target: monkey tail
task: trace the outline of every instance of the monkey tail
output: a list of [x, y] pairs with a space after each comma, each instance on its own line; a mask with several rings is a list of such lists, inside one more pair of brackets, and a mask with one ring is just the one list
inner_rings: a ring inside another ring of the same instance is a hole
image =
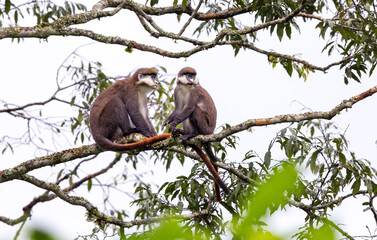
[[[207, 143], [204, 145], [204, 149], [206, 153], [212, 162], [216, 162], [221, 160], [214, 154], [214, 153], [212, 149], [211, 143]], [[215, 182], [215, 189], [216, 197], [218, 201], [221, 201], [220, 188], [219, 184]], [[219, 167], [215, 166], [214, 167], [217, 173], [218, 172], [218, 168]], [[227, 194], [229, 194], [228, 192]]]
[[170, 137], [171, 135], [170, 133], [166, 133], [164, 134], [163, 134], [147, 138], [143, 140], [134, 143], [124, 144], [113, 143], [113, 142], [106, 138], [96, 139], [97, 144], [105, 148], [106, 149], [113, 151], [122, 151], [133, 150], [141, 148], [166, 139]]
[[190, 145], [193, 149], [201, 158], [206, 165], [213, 177], [215, 182], [216, 196], [218, 201], [221, 201], [221, 198], [219, 190], [219, 185], [227, 195], [229, 195], [231, 191], [229, 189], [222, 180], [218, 174], [217, 170], [216, 169], [212, 164], [211, 162], [201, 149], [195, 145]]

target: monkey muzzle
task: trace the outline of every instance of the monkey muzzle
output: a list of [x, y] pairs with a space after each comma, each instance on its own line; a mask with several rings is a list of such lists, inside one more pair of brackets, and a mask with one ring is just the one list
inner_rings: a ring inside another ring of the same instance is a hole
[[187, 78], [187, 85], [191, 85], [190, 86], [194, 85], [194, 79], [190, 78]]

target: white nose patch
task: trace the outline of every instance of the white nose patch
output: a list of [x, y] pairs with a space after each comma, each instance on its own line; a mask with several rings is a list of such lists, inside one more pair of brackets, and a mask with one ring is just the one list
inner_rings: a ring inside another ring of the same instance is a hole
[[144, 75], [140, 74], [139, 77], [139, 79], [138, 84], [141, 85], [139, 84], [144, 84], [153, 88], [157, 87], [156, 86], [155, 77], [153, 77], [149, 75]]
[[[182, 83], [183, 84], [189, 84], [189, 82], [190, 82], [185, 75], [181, 75], [183, 76], [178, 77], [178, 82]], [[198, 77], [195, 77], [193, 81], [191, 81], [194, 85], [196, 85], [200, 82], [199, 81]]]

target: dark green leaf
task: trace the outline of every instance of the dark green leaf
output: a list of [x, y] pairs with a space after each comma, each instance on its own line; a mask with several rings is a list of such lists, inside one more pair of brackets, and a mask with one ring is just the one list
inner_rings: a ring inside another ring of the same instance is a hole
[[291, 39], [291, 30], [292, 32], [290, 24], [287, 24], [285, 27], [285, 31], [288, 38]]
[[351, 188], [352, 188], [352, 193], [354, 197], [357, 193], [358, 193], [360, 189], [361, 181], [360, 179], [356, 179]]
[[150, 4], [151, 6], [152, 7], [157, 4], [158, 4], [159, 0], [151, 0]]
[[89, 178], [87, 186], [88, 190], [88, 192], [91, 190], [92, 186], [92, 180], [93, 179]]
[[5, 6], [4, 10], [6, 14], [8, 14], [10, 10], [11, 6], [11, 1], [9, 0], [5, 0]]
[[187, 5], [188, 0], [187, 2], [187, 0], [183, 0], [182, 3], [182, 10], [186, 10], [185, 9]]
[[267, 169], [270, 165], [271, 159], [271, 152], [269, 151], [268, 150], [265, 154], [264, 159], [264, 163]]
[[278, 24], [277, 27], [277, 35], [280, 41], [282, 40], [284, 32], [284, 25], [282, 24]]

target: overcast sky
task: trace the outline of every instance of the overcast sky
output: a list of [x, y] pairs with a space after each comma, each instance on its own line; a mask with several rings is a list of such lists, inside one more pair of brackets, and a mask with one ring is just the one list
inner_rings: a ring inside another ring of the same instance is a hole
[[[295, 74], [290, 78], [280, 66], [274, 69], [268, 64], [266, 56], [250, 51], [241, 51], [236, 58], [231, 47], [220, 47], [199, 53], [187, 59], [171, 59], [135, 50], [132, 54], [125, 52], [123, 47], [96, 43], [82, 48], [78, 51], [90, 60], [103, 62], [105, 74], [114, 76], [125, 75], [139, 67], [153, 67], [159, 65], [167, 68], [168, 73], [165, 77], [172, 78], [182, 67], [191, 66], [197, 70], [200, 83], [211, 95], [218, 109], [217, 127], [226, 123], [234, 125], [252, 118], [270, 117], [281, 114], [300, 113], [309, 109], [316, 111], [328, 111], [342, 101], [362, 92], [377, 84], [375, 75], [370, 78], [363, 76], [361, 84], [352, 82], [347, 85], [343, 84], [343, 72], [334, 67], [326, 74], [319, 72], [310, 74], [306, 83]], [[8, 39], [0, 40], [0, 77], [2, 85], [0, 89], [0, 100], [21, 105], [29, 102], [46, 100], [55, 90], [56, 71], [65, 58], [78, 46], [92, 42], [88, 39], [71, 37], [50, 37], [47, 41], [36, 39], [27, 39], [18, 44]], [[377, 115], [376, 111], [377, 97], [373, 96], [362, 101], [333, 119], [343, 131], [347, 129], [346, 136], [350, 141], [350, 148], [357, 156], [370, 160], [376, 168]], [[25, 228], [44, 224], [65, 238], [70, 239], [80, 233], [90, 233], [93, 225], [85, 221], [85, 211], [80, 207], [73, 207], [59, 200], [41, 204], [33, 209], [32, 222], [28, 221]], [[289, 42], [286, 38], [280, 43], [275, 35], [271, 36], [267, 33], [261, 35], [256, 45], [261, 48], [293, 54], [314, 64], [322, 66], [339, 59], [320, 53], [324, 43], [318, 36], [318, 30], [314, 30], [315, 22], [301, 29], [301, 35], [295, 34]], [[146, 39], [147, 35], [136, 32], [140, 27], [135, 17], [128, 14], [120, 14], [112, 19], [103, 19], [90, 23], [86, 27], [105, 34], [114, 35], [150, 43], [156, 43], [162, 48], [180, 51], [186, 46], [165, 40], [159, 42]], [[43, 192], [27, 184], [14, 181], [0, 185], [0, 215], [17, 219], [22, 213], [22, 207]], [[237, 151], [231, 151], [227, 157], [232, 161], [241, 160], [246, 151], [253, 149], [262, 157], [266, 151], [270, 141], [280, 129], [287, 125], [282, 125], [254, 128], [252, 132], [244, 132], [236, 135], [241, 137]], [[341, 211], [335, 212], [333, 216], [336, 222], [345, 224], [351, 235], [362, 230], [366, 233], [365, 225], [373, 218], [369, 212], [363, 213], [360, 205], [350, 205], [354, 200], [346, 200]], [[9, 168], [34, 157], [35, 151], [32, 146], [24, 146], [0, 156], [0, 169]], [[271, 219], [271, 224], [279, 229], [282, 234], [295, 230], [303, 221], [303, 215], [297, 210], [287, 212], [296, 218], [291, 221], [283, 221], [277, 217]], [[1, 123], [0, 136], [7, 135], [19, 136], [23, 131], [17, 127], [22, 121], [1, 113], [0, 118]], [[13, 237], [20, 226], [9, 227], [0, 222], [0, 239]], [[184, 168], [177, 164], [173, 167], [178, 173], [188, 175], [190, 163], [190, 159]], [[43, 179], [51, 180], [50, 169], [44, 169], [39, 173], [47, 177]], [[79, 147], [63, 143], [55, 151], [60, 151], [70, 147]], [[57, 116], [64, 116], [65, 112], [57, 108], [53, 108]], [[164, 168], [156, 168], [157, 176], [164, 176]], [[169, 21], [169, 18], [162, 18], [161, 23]], [[101, 204], [98, 200], [93, 204]]]

